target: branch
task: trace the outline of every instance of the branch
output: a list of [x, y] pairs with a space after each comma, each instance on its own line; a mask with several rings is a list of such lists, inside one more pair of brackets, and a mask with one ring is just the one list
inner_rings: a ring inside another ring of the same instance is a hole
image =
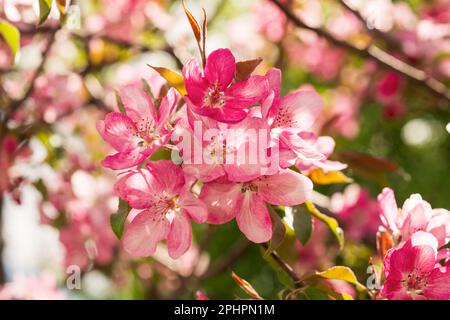
[[53, 43], [55, 39], [55, 35], [58, 29], [53, 29], [49, 34], [46, 45], [42, 54], [42, 60], [39, 66], [38, 66], [29, 82], [28, 86], [22, 98], [16, 100], [12, 100], [6, 108], [6, 119], [18, 108], [28, 99], [33, 92], [36, 80], [44, 70], [45, 65], [48, 58]]
[[200, 278], [200, 280], [205, 280], [215, 276], [219, 274], [224, 271], [231, 266], [248, 250], [250, 246], [250, 242], [245, 239], [236, 245], [229, 251], [227, 255], [216, 263], [204, 274]]
[[347, 42], [336, 39], [335, 37], [325, 30], [319, 28], [315, 28], [307, 25], [302, 21], [291, 11], [277, 0], [269, 0], [273, 3], [284, 13], [292, 23], [298, 27], [312, 31], [332, 44], [342, 48], [363, 58], [371, 59], [376, 62], [385, 69], [394, 71], [421, 86], [425, 88], [436, 97], [450, 102], [450, 94], [447, 90], [446, 86], [442, 83], [428, 75], [423, 71], [412, 66], [398, 59], [375, 46], [371, 45], [367, 48], [361, 49]]
[[367, 22], [364, 17], [363, 17], [359, 11], [354, 9], [347, 4], [345, 0], [338, 0], [338, 1], [343, 7], [354, 15], [363, 25], [367, 31], [368, 32], [375, 38], [377, 38], [381, 39], [387, 43], [390, 47], [395, 49], [397, 50], [401, 49], [400, 44], [400, 42], [394, 37], [387, 33], [382, 32], [379, 30], [375, 28], [369, 28]]
[[[272, 251], [270, 255], [281, 268], [282, 269], [287, 273], [293, 282], [296, 289], [299, 289], [304, 287], [305, 285], [294, 271], [293, 268], [284, 261], [282, 259], [275, 251]], [[264, 243], [262, 246], [265, 250], [268, 250], [268, 245]]]

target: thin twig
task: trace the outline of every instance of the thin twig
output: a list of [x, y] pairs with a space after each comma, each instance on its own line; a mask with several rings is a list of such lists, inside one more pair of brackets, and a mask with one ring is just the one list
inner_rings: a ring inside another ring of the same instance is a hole
[[226, 256], [213, 265], [207, 272], [200, 277], [200, 280], [205, 280], [215, 276], [219, 274], [232, 266], [250, 247], [250, 242], [245, 239], [240, 242], [231, 249]]
[[375, 28], [369, 28], [368, 24], [366, 20], [361, 14], [359, 11], [354, 9], [347, 4], [345, 0], [338, 0], [338, 1], [345, 9], [353, 14], [363, 25], [367, 31], [368, 32], [375, 38], [377, 38], [381, 39], [392, 48], [397, 50], [401, 49], [400, 44], [400, 42], [394, 37], [391, 34], [383, 32]]
[[53, 29], [49, 34], [44, 50], [42, 54], [42, 60], [29, 82], [28, 86], [23, 94], [22, 98], [16, 100], [12, 100], [6, 110], [7, 118], [19, 107], [28, 99], [33, 92], [35, 85], [36, 80], [41, 74], [44, 70], [45, 65], [48, 58], [53, 43], [55, 39], [55, 35], [58, 29]]
[[[286, 263], [275, 251], [271, 251], [270, 255], [274, 260], [289, 276], [293, 282], [296, 289], [299, 289], [304, 287], [305, 286], [303, 282], [300, 279], [291, 266]], [[268, 245], [264, 243], [263, 245], [262, 243], [262, 247], [266, 250], [268, 249]]]
[[450, 94], [447, 90], [446, 86], [442, 83], [428, 75], [424, 71], [414, 67], [404, 62], [385, 52], [379, 48], [373, 45], [363, 49], [357, 47], [347, 42], [339, 40], [327, 31], [320, 28], [311, 27], [298, 18], [291, 10], [279, 2], [279, 0], [269, 0], [273, 3], [282, 11], [295, 26], [312, 31], [332, 44], [342, 48], [361, 57], [373, 60], [386, 69], [394, 71], [407, 78], [430, 91], [435, 96], [450, 102]]

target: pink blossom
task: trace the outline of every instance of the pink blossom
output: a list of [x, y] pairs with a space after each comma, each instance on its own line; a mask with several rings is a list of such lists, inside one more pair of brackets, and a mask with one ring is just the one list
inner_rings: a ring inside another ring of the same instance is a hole
[[339, 171], [345, 169], [347, 165], [337, 161], [328, 160], [328, 158], [334, 152], [335, 142], [333, 138], [328, 136], [318, 136], [313, 133], [308, 132], [308, 133], [305, 132], [298, 135], [308, 144], [309, 144], [311, 149], [323, 155], [323, 158], [319, 159], [305, 159], [299, 158], [296, 163], [296, 167], [303, 172], [309, 172], [313, 169], [317, 168], [321, 169], [325, 172], [334, 171]]
[[248, 79], [232, 83], [236, 73], [236, 65], [235, 58], [229, 49], [219, 49], [212, 52], [207, 59], [203, 73], [198, 65], [198, 61], [194, 59], [189, 60], [184, 66], [183, 71], [187, 93], [185, 99], [188, 107], [198, 114], [209, 117], [221, 122], [230, 123], [235, 123], [241, 121], [246, 117], [247, 113], [245, 109], [251, 106], [260, 100], [268, 89], [268, 85], [264, 77], [258, 76], [250, 76]]
[[[254, 13], [256, 17], [256, 22], [258, 23], [258, 27], [259, 31], [265, 35], [270, 41], [276, 42], [280, 41], [283, 37], [285, 33], [287, 25], [287, 19], [284, 13], [278, 9], [276, 5], [268, 1], [264, 1], [263, 3], [258, 3], [255, 7]], [[280, 1], [281, 3], [286, 2], [284, 1]], [[261, 17], [265, 17], [262, 20]]]
[[437, 256], [437, 240], [430, 234], [419, 231], [413, 235], [400, 249], [391, 249], [387, 254], [384, 260], [384, 264], [386, 279], [381, 290], [381, 295], [389, 299], [396, 300], [445, 300], [450, 299], [450, 264], [442, 266], [438, 263]]
[[65, 298], [63, 292], [57, 288], [55, 278], [49, 274], [45, 273], [38, 276], [21, 276], [16, 278], [11, 282], [6, 283], [3, 287], [0, 288], [0, 300], [62, 300]]
[[209, 299], [206, 294], [200, 291], [196, 291], [196, 300], [209, 300]]
[[378, 197], [379, 214], [383, 225], [395, 235], [401, 237], [402, 241], [407, 241], [416, 231], [425, 231], [434, 235], [438, 242], [439, 246], [445, 245], [450, 239], [450, 211], [443, 209], [432, 209], [431, 205], [427, 202], [418, 194], [411, 195], [404, 203], [402, 208], [398, 209], [393, 190], [388, 188], [384, 188], [382, 193]]
[[155, 151], [168, 142], [173, 129], [170, 123], [172, 114], [174, 113], [178, 99], [178, 95], [174, 89], [170, 89], [166, 96], [162, 101], [157, 114], [152, 101], [140, 87], [130, 85], [121, 88], [120, 95], [124, 105], [126, 114], [115, 112], [107, 114], [105, 120], [97, 122], [97, 129], [102, 136], [118, 153], [107, 157], [101, 162], [104, 166], [115, 170], [128, 168], [141, 163]]
[[139, 211], [126, 228], [123, 238], [124, 249], [134, 256], [148, 256], [154, 254], [158, 241], [167, 240], [169, 255], [175, 259], [185, 253], [190, 248], [192, 235], [190, 220], [200, 223], [206, 221], [207, 213], [204, 204], [185, 187], [185, 180], [182, 169], [167, 159], [155, 162], [149, 162], [145, 168], [127, 171], [121, 175], [115, 186], [116, 193], [129, 203], [131, 207]]
[[331, 198], [331, 210], [345, 223], [345, 233], [351, 238], [357, 241], [359, 241], [367, 237], [373, 237], [376, 233], [380, 221], [377, 213], [377, 205], [375, 201], [371, 199], [367, 190], [355, 184], [348, 185], [343, 193], [335, 193]]
[[268, 94], [261, 107], [261, 116], [265, 120], [270, 131], [272, 142], [279, 147], [282, 166], [283, 168], [295, 163], [296, 158], [308, 161], [322, 160], [326, 157], [316, 149], [314, 145], [306, 141], [304, 138], [309, 136], [308, 130], [310, 130], [317, 119], [322, 109], [322, 99], [315, 90], [305, 89], [298, 90], [280, 98], [281, 78], [281, 71], [277, 69], [271, 69], [265, 74], [272, 91]]
[[274, 205], [293, 206], [303, 203], [311, 197], [312, 187], [312, 182], [306, 177], [298, 173], [287, 169], [273, 175], [260, 177], [252, 181], [243, 183], [234, 183], [221, 179], [211, 182], [204, 185], [200, 194], [200, 199], [204, 201], [208, 209], [208, 215], [207, 222], [213, 224], [223, 224], [235, 218], [239, 228], [251, 242], [260, 243], [270, 240], [272, 233], [272, 223], [266, 206], [266, 202]]
[[200, 116], [187, 109], [187, 121], [184, 119], [179, 121], [172, 139], [180, 150], [183, 160], [183, 168], [185, 173], [203, 182], [209, 182], [226, 175], [228, 180], [241, 182], [250, 181], [264, 174], [272, 174], [278, 172], [278, 163], [273, 156], [274, 163], [271, 167], [271, 157], [267, 154], [270, 142], [267, 129], [260, 118], [247, 116], [243, 121], [236, 124], [228, 124], [220, 123], [210, 118]]

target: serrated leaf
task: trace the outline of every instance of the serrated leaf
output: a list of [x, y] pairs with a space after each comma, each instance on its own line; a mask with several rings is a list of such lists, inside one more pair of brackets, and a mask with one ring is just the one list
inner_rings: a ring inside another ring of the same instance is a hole
[[188, 9], [186, 5], [185, 0], [183, 0], [182, 3], [184, 11], [186, 15], [191, 26], [191, 28], [198, 43], [201, 39], [201, 30], [199, 25], [195, 18]]
[[252, 286], [249, 282], [242, 278], [237, 275], [232, 271], [232, 277], [235, 282], [248, 294], [254, 298], [259, 300], [263, 300], [263, 299]]
[[337, 220], [331, 217], [326, 215], [321, 212], [315, 207], [313, 203], [312, 203], [308, 201], [306, 202], [305, 203], [306, 209], [316, 218], [324, 223], [325, 223], [335, 236], [338, 241], [339, 244], [341, 249], [343, 248], [344, 244], [344, 234], [343, 230], [339, 226]]
[[345, 183], [349, 183], [353, 182], [353, 180], [345, 175], [345, 174], [339, 171], [335, 171], [325, 172], [322, 169], [318, 168], [313, 170], [307, 176], [316, 184], [326, 185], [329, 184]]
[[19, 51], [20, 49], [20, 32], [15, 26], [4, 20], [0, 20], [0, 33], [5, 40], [6, 43], [10, 49], [12, 53], [12, 54], [14, 58]]
[[44, 23], [48, 17], [50, 13], [52, 5], [52, 0], [39, 0], [39, 20], [38, 25], [40, 25]]
[[236, 63], [236, 73], [235, 77], [236, 81], [247, 79], [256, 68], [262, 61], [262, 58], [258, 58], [256, 59], [241, 61]]
[[186, 90], [183, 77], [179, 74], [169, 69], [162, 67], [156, 67], [149, 65], [147, 65], [156, 71], [168, 82], [170, 86], [174, 87], [181, 95], [185, 95], [187, 93]]
[[267, 249], [265, 253], [264, 252], [265, 257], [277, 249], [283, 242], [285, 238], [286, 234], [286, 228], [283, 222], [278, 214], [272, 206], [268, 205], [267, 206], [272, 222], [272, 237], [270, 241]]
[[296, 206], [292, 208], [293, 221], [293, 225], [296, 236], [304, 246], [307, 243], [312, 233], [312, 219], [311, 215], [308, 211], [304, 206]]
[[124, 231], [125, 222], [129, 213], [131, 209], [131, 208], [127, 202], [121, 199], [119, 199], [118, 212], [110, 215], [110, 224], [113, 231], [119, 240], [122, 236]]

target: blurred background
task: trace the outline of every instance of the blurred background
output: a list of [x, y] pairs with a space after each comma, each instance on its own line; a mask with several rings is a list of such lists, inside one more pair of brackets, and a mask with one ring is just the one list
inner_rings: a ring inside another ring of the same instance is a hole
[[[230, 275], [231, 270], [251, 283], [263, 298], [279, 298], [284, 286], [284, 276], [271, 261], [264, 261], [260, 248], [245, 241], [234, 222], [219, 226], [194, 225], [194, 246], [180, 260], [172, 261], [162, 247], [153, 258], [132, 259], [122, 250], [109, 225], [109, 215], [117, 210], [117, 199], [111, 190], [116, 174], [100, 166], [100, 160], [110, 151], [95, 129], [95, 122], [116, 108], [114, 88], [146, 79], [155, 95], [166, 81], [146, 65], [161, 66], [179, 71], [186, 59], [199, 54], [180, 1], [158, 0], [112, 0], [54, 1], [47, 19], [37, 26], [43, 10], [38, 0], [0, 0], [0, 99], [1, 123], [0, 140], [1, 252], [0, 298], [117, 298], [121, 299], [196, 298], [198, 290], [210, 298], [232, 299], [246, 296]], [[301, 274], [339, 264], [350, 266], [363, 284], [366, 280], [370, 258], [376, 256], [375, 235], [379, 224], [375, 198], [384, 185], [394, 188], [399, 205], [412, 193], [419, 193], [436, 208], [450, 208], [450, 105], [448, 92], [450, 88], [450, 0], [359, 0], [343, 1], [280, 0], [304, 25], [296, 25], [270, 0], [191, 0], [186, 2], [193, 14], [201, 21], [201, 7], [206, 9], [208, 20], [207, 52], [228, 46], [239, 61], [260, 57], [264, 60], [255, 72], [262, 74], [272, 66], [283, 70], [282, 94], [301, 87], [314, 87], [324, 98], [324, 110], [315, 131], [334, 137], [336, 145], [332, 158], [348, 164], [346, 183], [315, 185], [322, 206], [338, 220], [346, 235], [346, 246], [341, 250], [328, 229], [314, 220], [311, 239], [305, 246], [289, 233], [278, 253]], [[388, 66], [365, 54], [373, 45], [389, 57]], [[14, 36], [8, 25], [20, 31], [20, 50], [12, 45]], [[336, 285], [356, 295], [352, 288], [336, 281]], [[310, 293], [316, 298], [323, 298], [317, 293]], [[321, 38], [316, 30], [326, 33]]]

